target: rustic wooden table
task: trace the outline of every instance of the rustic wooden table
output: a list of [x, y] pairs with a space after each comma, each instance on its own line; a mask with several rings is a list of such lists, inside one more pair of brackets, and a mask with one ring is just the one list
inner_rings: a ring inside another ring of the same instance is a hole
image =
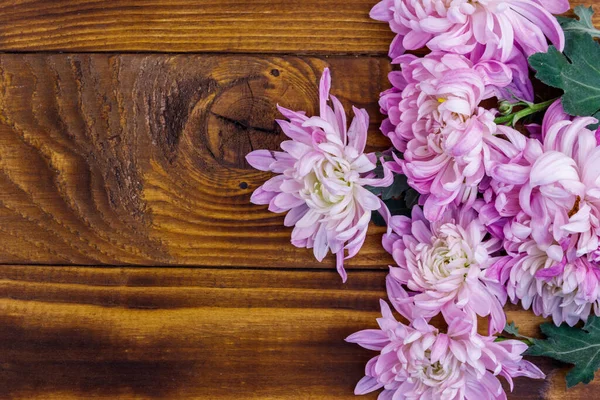
[[[375, 0], [33, 0], [1, 0], [0, 9], [0, 109], [0, 399], [162, 398], [171, 399], [353, 399], [353, 388], [372, 353], [342, 340], [356, 330], [374, 326], [389, 258], [379, 246], [382, 229], [372, 228], [366, 247], [349, 265], [349, 282], [342, 285], [330, 258], [319, 265], [308, 251], [292, 247], [282, 218], [249, 203], [250, 194], [268, 175], [253, 170], [243, 160], [250, 149], [276, 148], [283, 137], [274, 124], [276, 103], [314, 113], [317, 103], [317, 83], [323, 67], [332, 66], [335, 93], [345, 103], [366, 107], [371, 117], [369, 146], [374, 149], [386, 146], [378, 130], [377, 94], [388, 87], [385, 74], [391, 69], [385, 52], [392, 36], [385, 25], [369, 20], [368, 12]], [[545, 360], [541, 366], [550, 375], [545, 383], [517, 378], [514, 399], [599, 399], [600, 382], [566, 391], [561, 366]], [[511, 306], [508, 313], [526, 333], [535, 334], [540, 319]]]

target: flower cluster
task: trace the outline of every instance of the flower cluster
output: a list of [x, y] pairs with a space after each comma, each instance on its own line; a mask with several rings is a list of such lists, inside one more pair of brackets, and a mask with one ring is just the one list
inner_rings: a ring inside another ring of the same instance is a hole
[[[345, 281], [343, 260], [357, 254], [365, 238], [372, 211], [379, 211], [388, 226], [381, 243], [394, 260], [386, 280], [388, 299], [404, 321], [397, 321], [384, 300], [378, 329], [369, 329], [351, 335], [346, 340], [381, 353], [368, 362], [363, 379], [356, 385], [356, 395], [382, 389], [379, 400], [452, 400], [507, 399], [498, 377], [503, 376], [511, 385], [513, 377], [545, 378], [541, 370], [521, 358], [528, 345], [518, 340], [497, 340], [507, 323], [503, 307], [508, 300], [554, 321], [572, 326], [594, 314], [600, 317], [600, 131], [590, 127], [598, 122], [594, 117], [568, 116], [560, 99], [535, 104], [527, 56], [548, 50], [550, 43], [562, 52], [566, 36], [554, 15], [569, 10], [568, 0], [381, 0], [371, 11], [372, 18], [387, 22], [396, 36], [388, 52], [398, 69], [388, 74], [392, 87], [381, 94], [379, 105], [385, 117], [380, 129], [393, 146], [380, 156], [365, 151], [368, 122], [367, 111], [354, 108], [355, 118], [348, 129], [341, 102], [329, 95], [330, 73], [325, 69], [320, 85], [320, 117], [279, 108], [288, 121], [277, 121], [290, 140], [281, 143], [282, 152], [263, 150], [251, 152], [246, 158], [253, 167], [278, 174], [254, 192], [252, 202], [269, 205], [270, 212], [288, 212], [284, 225], [293, 227], [292, 244], [313, 249], [315, 257], [321, 261], [329, 251], [337, 255], [337, 268]], [[408, 215], [393, 215], [373, 188], [395, 185], [395, 174], [402, 174], [419, 199]], [[514, 127], [520, 116], [546, 110], [542, 123]], [[424, 47], [431, 51], [421, 58], [404, 52]], [[478, 326], [487, 319], [487, 327]]]
[[[600, 137], [586, 127], [597, 122], [593, 117], [568, 117], [558, 99], [547, 111], [542, 125], [530, 125], [525, 133], [498, 122], [498, 111], [485, 106], [488, 97], [511, 103], [531, 104], [533, 98], [526, 56], [548, 50], [548, 40], [561, 51], [565, 42], [563, 31], [551, 13], [561, 13], [570, 8], [567, 1], [507, 0], [451, 1], [383, 0], [370, 12], [373, 18], [388, 22], [397, 36], [390, 48], [390, 55], [400, 68], [388, 76], [393, 87], [381, 95], [380, 108], [387, 118], [380, 128], [394, 146], [392, 170], [404, 173], [410, 186], [420, 194], [421, 207], [414, 207], [411, 216], [393, 216], [388, 219], [389, 232], [383, 237], [383, 245], [396, 261], [387, 278], [388, 298], [410, 324], [397, 323], [384, 303], [379, 330], [366, 330], [350, 336], [347, 340], [382, 353], [367, 364], [366, 375], [356, 388], [357, 395], [384, 387], [381, 398], [407, 399], [502, 399], [506, 397], [495, 376], [543, 378], [543, 373], [520, 357], [527, 345], [511, 342], [509, 352], [493, 338], [504, 329], [506, 318], [502, 308], [508, 298], [558, 323], [573, 325], [593, 313], [600, 316], [600, 167]], [[442, 315], [448, 327], [443, 334], [429, 322], [437, 315]], [[478, 317], [488, 317], [488, 337], [477, 333]], [[426, 46], [432, 51], [422, 58], [402, 53]]]
[[[494, 98], [512, 108], [518, 103], [535, 109], [526, 56], [547, 50], [549, 41], [562, 51], [565, 42], [564, 33], [551, 13], [561, 13], [570, 8], [567, 1], [509, 0], [448, 1], [383, 0], [370, 12], [373, 18], [388, 22], [397, 36], [390, 48], [390, 55], [399, 68], [388, 76], [393, 87], [380, 95], [380, 109], [387, 117], [380, 128], [393, 144], [391, 170], [405, 175], [410, 186], [420, 194], [419, 206], [413, 207], [411, 216], [390, 215], [383, 245], [395, 261], [386, 280], [389, 300], [409, 324], [396, 322], [385, 302], [379, 330], [366, 330], [350, 336], [347, 340], [381, 353], [367, 364], [365, 375], [356, 388], [357, 395], [382, 388], [381, 399], [506, 399], [496, 376], [544, 378], [542, 371], [520, 358], [527, 345], [512, 341], [495, 342], [507, 323], [503, 307], [508, 299], [558, 323], [574, 324], [594, 313], [600, 316], [600, 136], [586, 127], [597, 122], [593, 117], [570, 117], [564, 112], [559, 99], [550, 106], [541, 125], [529, 125], [526, 133], [503, 124], [498, 111], [487, 106], [486, 99]], [[427, 46], [432, 52], [420, 58], [403, 52]], [[487, 337], [478, 333], [479, 317], [488, 317]], [[434, 317], [443, 317], [447, 329], [443, 332], [431, 325]]]

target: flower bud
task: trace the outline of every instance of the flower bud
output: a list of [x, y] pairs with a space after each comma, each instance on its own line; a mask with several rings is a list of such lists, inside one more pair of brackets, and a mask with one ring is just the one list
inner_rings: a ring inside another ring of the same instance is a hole
[[499, 103], [499, 105], [498, 110], [501, 116], [502, 115], [503, 116], [511, 114], [513, 110], [514, 105], [507, 101], [503, 101]]

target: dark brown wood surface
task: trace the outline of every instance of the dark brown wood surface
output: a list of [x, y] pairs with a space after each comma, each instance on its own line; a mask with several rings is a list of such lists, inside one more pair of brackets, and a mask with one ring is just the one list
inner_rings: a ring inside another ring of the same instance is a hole
[[[355, 331], [375, 326], [379, 299], [384, 297], [384, 271], [355, 271], [347, 284], [343, 285], [334, 271], [285, 271], [237, 269], [68, 267], [1, 266], [0, 271], [0, 355], [0, 385], [6, 398], [29, 399], [97, 398], [302, 399], [351, 399], [354, 384], [362, 376], [364, 364], [373, 354], [341, 340]], [[514, 399], [564, 399], [564, 384], [557, 364], [544, 360], [541, 367], [551, 376], [547, 382], [517, 378]], [[508, 306], [508, 318], [517, 317], [524, 333], [535, 334], [535, 327], [541, 320]], [[596, 385], [576, 388], [568, 392], [572, 399], [584, 399], [598, 389]]]
[[384, 54], [393, 36], [385, 25], [369, 19], [368, 13], [373, 4], [373, 0], [301, 0], [297, 1], [275, 0], [5, 0], [0, 2], [0, 48], [13, 51], [145, 51], [172, 52], [249, 52], [272, 53], [292, 52], [297, 53], [377, 53]]
[[[333, 69], [337, 93], [344, 103], [367, 107], [371, 115], [371, 146], [386, 145], [377, 129], [381, 118], [376, 105], [378, 93], [385, 88], [389, 62], [383, 58], [318, 58], [254, 56], [32, 54], [7, 55], [0, 57], [0, 217], [0, 262], [95, 264], [179, 265], [275, 267], [331, 267], [331, 261], [320, 265], [306, 251], [289, 245], [289, 230], [283, 228], [283, 217], [249, 203], [250, 193], [270, 176], [250, 168], [243, 156], [253, 149], [266, 148], [277, 149], [283, 137], [274, 120], [277, 116], [276, 103], [313, 112], [318, 101], [317, 80], [326, 65]], [[383, 230], [375, 228], [367, 246], [350, 265], [363, 268], [383, 266], [388, 262], [377, 235]]]
[[[343, 54], [352, 53], [385, 55], [393, 35], [385, 25], [369, 19], [368, 12], [377, 0], [107, 0], [0, 0], [0, 51], [77, 51], [96, 52], [100, 51], [193, 52], [220, 52]], [[594, 4], [589, 0], [572, 0], [572, 6]], [[595, 21], [600, 21], [597, 15]]]
[[[322, 264], [315, 261], [310, 251], [289, 245], [290, 230], [282, 225], [283, 217], [249, 203], [250, 193], [270, 175], [252, 170], [244, 160], [245, 153], [258, 148], [276, 149], [283, 136], [275, 124], [276, 104], [315, 113], [320, 72], [328, 65], [333, 71], [333, 92], [345, 103], [367, 108], [371, 118], [369, 148], [384, 149], [387, 143], [379, 132], [378, 93], [388, 87], [389, 60], [384, 56], [391, 36], [385, 25], [368, 20], [368, 10], [375, 1], [183, 0], [84, 0], [0, 0], [0, 52], [0, 87], [0, 399], [353, 399], [353, 388], [372, 353], [342, 340], [356, 330], [375, 327], [386, 268], [391, 261], [380, 245], [381, 228], [372, 227], [361, 254], [349, 262], [349, 282], [342, 285], [329, 256]], [[550, 375], [544, 383], [518, 378], [512, 399], [595, 399], [600, 388], [597, 382], [565, 391], [563, 365], [542, 360], [542, 368]], [[510, 305], [507, 313], [527, 334], [536, 335], [541, 319]]]

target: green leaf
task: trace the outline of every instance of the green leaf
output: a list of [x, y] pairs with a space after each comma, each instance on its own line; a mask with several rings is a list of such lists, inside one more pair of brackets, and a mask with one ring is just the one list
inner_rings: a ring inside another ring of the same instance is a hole
[[507, 332], [507, 333], [517, 337], [520, 337], [519, 330], [518, 326], [517, 328], [514, 322], [505, 325], [504, 331]]
[[565, 53], [572, 63], [563, 68], [561, 72], [561, 78], [563, 82], [563, 89], [565, 93], [562, 99], [564, 110], [571, 115], [588, 116], [594, 114], [600, 109], [600, 46], [590, 35], [573, 33], [566, 36], [569, 46], [565, 48]]
[[[586, 127], [586, 128], [590, 130], [595, 131], [600, 127], [600, 122], [599, 123], [591, 124]], [[592, 115], [592, 117], [593, 117], [600, 121], [600, 111], [599, 111]]]
[[575, 116], [587, 116], [595, 114], [600, 108], [600, 45], [588, 34], [577, 32], [569, 32], [565, 34], [566, 41], [564, 55], [562, 55], [554, 47], [550, 47], [548, 53], [538, 53], [531, 56], [529, 60], [531, 65], [537, 72], [536, 77], [546, 84], [563, 90], [562, 104], [566, 112]]
[[[515, 324], [514, 322], [505, 325], [504, 332], [505, 332], [523, 342], [529, 346], [532, 345], [534, 339], [530, 337], [523, 335], [519, 333], [519, 329]], [[498, 340], [509, 340], [506, 338], [502, 337], [498, 337], [497, 341]]]
[[412, 209], [417, 203], [420, 196], [420, 193], [413, 189], [414, 188], [410, 188], [405, 192], [404, 197], [405, 202], [408, 209]]
[[529, 63], [536, 72], [536, 78], [549, 86], [557, 88], [563, 89], [563, 85], [561, 76], [561, 72], [569, 63], [566, 57], [553, 46], [550, 46], [547, 53], [536, 53], [529, 57]]
[[[407, 207], [404, 198], [394, 198], [383, 201], [386, 205], [392, 216], [397, 215], [410, 215], [411, 209]], [[378, 226], [386, 226], [385, 221], [379, 212], [373, 212], [371, 218], [373, 223]]]
[[[365, 186], [365, 188], [375, 195], [380, 196], [382, 200], [386, 205], [392, 216], [397, 215], [403, 215], [410, 216], [413, 207], [417, 202], [420, 194], [409, 186], [405, 175], [401, 174], [394, 174], [394, 182], [388, 187], [379, 187]], [[384, 175], [383, 167], [380, 160], [382, 156], [386, 160], [392, 160], [391, 156], [384, 156], [380, 153], [376, 153], [377, 159], [377, 165], [373, 172], [377, 178], [382, 178]], [[373, 212], [371, 219], [376, 226], [386, 226], [385, 221], [379, 212]]]
[[565, 324], [558, 327], [551, 323], [546, 323], [541, 325], [541, 330], [548, 338], [544, 340], [534, 339], [533, 344], [526, 352], [527, 355], [536, 356], [546, 356], [567, 363], [574, 364], [574, 368], [566, 375], [567, 387], [571, 387], [581, 382], [586, 384], [592, 381], [594, 377], [594, 373], [600, 366], [600, 318], [592, 315], [582, 329], [570, 327]]
[[[398, 215], [411, 216], [412, 208], [417, 204], [420, 194], [410, 187], [403, 192], [401, 197], [391, 198], [383, 201], [386, 205], [392, 216]], [[386, 224], [379, 212], [373, 212], [371, 220], [378, 226], [386, 226]]]
[[593, 37], [600, 37], [600, 30], [596, 29], [593, 24], [592, 19], [594, 12], [592, 7], [587, 8], [581, 5], [574, 9], [575, 14], [580, 18], [578, 19], [562, 17], [557, 17], [558, 21], [565, 32], [576, 32], [589, 34]]
[[409, 187], [407, 180], [405, 175], [399, 174], [395, 174], [393, 183], [387, 187], [372, 187], [368, 186], [367, 189], [373, 193], [377, 195], [381, 195], [382, 200], [388, 200], [397, 197], [401, 196]]
[[[366, 186], [365, 188], [374, 194], [381, 197], [384, 201], [403, 195], [401, 194], [410, 188], [407, 182], [406, 176], [402, 174], [394, 174], [394, 178], [393, 182], [390, 186], [386, 187], [380, 187]], [[379, 154], [378, 158], [377, 165], [373, 172], [377, 178], [381, 179], [384, 175], [383, 167], [379, 160], [381, 157]]]

